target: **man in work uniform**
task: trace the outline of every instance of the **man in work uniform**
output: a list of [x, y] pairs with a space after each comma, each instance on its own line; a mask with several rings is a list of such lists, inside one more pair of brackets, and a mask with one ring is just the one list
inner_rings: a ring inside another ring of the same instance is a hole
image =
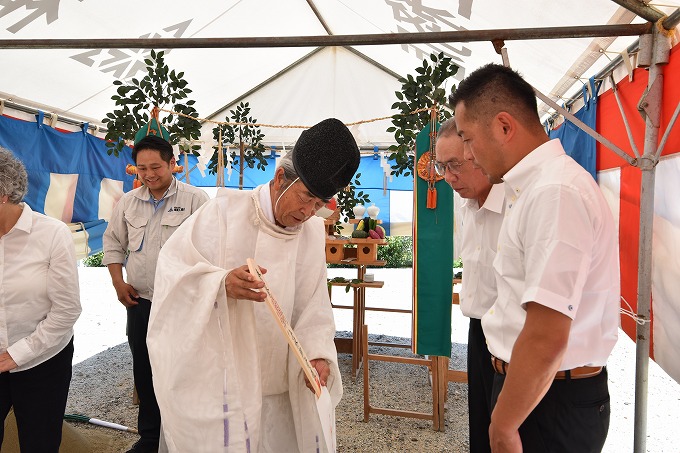
[[[137, 167], [137, 175], [144, 185], [123, 195], [116, 205], [103, 238], [104, 257], [102, 263], [107, 266], [119, 300], [127, 309], [127, 335], [133, 358], [133, 372], [135, 385], [139, 399], [138, 426], [140, 438], [127, 453], [154, 452], [158, 451], [161, 418], [153, 387], [151, 370], [146, 342], [146, 336], [154, 288], [154, 279], [158, 257], [162, 246], [179, 225], [209, 199], [208, 195], [202, 190], [178, 181], [173, 176], [175, 161], [172, 147], [166, 140], [155, 135], [147, 135], [135, 144], [132, 155]], [[123, 277], [123, 265], [126, 269], [127, 282]]]
[[467, 358], [469, 437], [471, 453], [490, 452], [489, 433], [491, 414], [491, 399], [494, 375], [491, 358], [481, 323], [481, 318], [496, 300], [497, 291], [493, 266], [504, 210], [503, 184], [491, 184], [480, 168], [465, 160], [463, 140], [458, 136], [455, 119], [451, 118], [441, 125], [437, 135], [435, 170], [465, 201], [462, 207], [462, 243], [461, 256], [464, 267], [460, 304], [461, 312], [470, 319]]

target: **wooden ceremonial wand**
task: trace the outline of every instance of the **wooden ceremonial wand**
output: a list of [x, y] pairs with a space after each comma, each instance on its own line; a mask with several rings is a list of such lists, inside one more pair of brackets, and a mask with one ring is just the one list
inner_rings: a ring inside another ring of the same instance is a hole
[[250, 272], [255, 278], [255, 279], [264, 283], [264, 291], [266, 295], [265, 301], [286, 339], [313, 388], [317, 398], [321, 397], [321, 386], [318, 374], [309, 361], [292, 328], [286, 318], [278, 303], [275, 299], [263, 278], [258, 266], [253, 259], [249, 258], [246, 261]]

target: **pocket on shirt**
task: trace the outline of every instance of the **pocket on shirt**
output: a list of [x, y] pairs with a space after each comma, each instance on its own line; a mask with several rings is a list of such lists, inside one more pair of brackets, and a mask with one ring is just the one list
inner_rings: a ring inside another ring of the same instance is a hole
[[493, 263], [493, 266], [499, 274], [515, 279], [524, 279], [524, 257], [522, 252], [517, 248], [511, 245], [505, 245], [499, 244]]
[[128, 249], [133, 252], [139, 251], [141, 248], [144, 236], [145, 229], [148, 222], [148, 219], [144, 217], [127, 214], [126, 213], [125, 218], [127, 224], [128, 234]]
[[174, 232], [191, 214], [184, 211], [182, 212], [168, 213], [162, 217], [161, 222], [161, 232], [162, 246], [167, 240]]

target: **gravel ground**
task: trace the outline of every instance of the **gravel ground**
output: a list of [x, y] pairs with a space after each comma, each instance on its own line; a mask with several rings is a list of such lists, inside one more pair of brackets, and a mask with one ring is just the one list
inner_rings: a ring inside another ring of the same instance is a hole
[[[449, 397], [447, 408], [445, 433], [434, 432], [430, 421], [399, 417], [372, 415], [368, 423], [363, 423], [363, 380], [361, 375], [357, 381], [350, 378], [351, 354], [340, 354], [339, 359], [344, 388], [344, 395], [336, 411], [336, 422], [338, 450], [348, 452], [420, 452], [424, 451], [441, 452], [467, 452], [467, 407], [466, 388], [460, 384], [449, 384]], [[132, 405], [131, 392], [132, 387], [131, 356], [127, 344], [120, 344], [75, 365], [67, 409], [67, 413], [79, 413], [132, 427], [136, 426], [136, 406]], [[371, 378], [370, 392], [371, 404], [376, 406], [425, 412], [431, 412], [431, 392], [427, 368], [382, 362], [372, 362], [370, 366]], [[78, 423], [77, 429], [92, 441], [93, 452], [110, 453], [125, 451], [136, 439], [136, 435]], [[372, 353], [413, 356], [406, 349], [371, 347]], [[409, 339], [380, 336], [370, 336], [370, 340], [396, 342]], [[348, 336], [350, 332], [339, 332], [339, 336]], [[394, 382], [403, 383], [398, 388], [394, 388]]]
[[[136, 409], [131, 400], [132, 387], [131, 358], [124, 334], [125, 311], [116, 300], [104, 268], [80, 268], [83, 314], [76, 325], [74, 368], [67, 413], [79, 413], [132, 427], [136, 426]], [[368, 423], [363, 423], [363, 383], [361, 374], [356, 382], [350, 377], [351, 355], [340, 353], [339, 358], [345, 393], [336, 411], [338, 450], [352, 452], [467, 452], [467, 390], [465, 385], [450, 383], [446, 411], [446, 432], [434, 432], [430, 421], [372, 414]], [[634, 380], [635, 345], [621, 332], [620, 339], [609, 361], [610, 391], [612, 398], [612, 418], [605, 453], [633, 451]], [[427, 370], [423, 367], [383, 362], [371, 362], [371, 405], [424, 412], [431, 412], [431, 392]], [[663, 372], [655, 363], [650, 362], [647, 449], [651, 452], [680, 452], [680, 447], [674, 435], [680, 415], [680, 386]], [[411, 278], [410, 270], [396, 269], [375, 269], [375, 278], [386, 282], [384, 288], [367, 290], [367, 305], [410, 308]], [[367, 312], [366, 318], [371, 340], [399, 342], [410, 342], [410, 317], [406, 315]], [[77, 430], [91, 441], [92, 452], [103, 453], [123, 451], [136, 440], [136, 435], [89, 425], [75, 424]], [[452, 343], [453, 349], [451, 368], [464, 368], [467, 328], [466, 320], [454, 306]], [[339, 310], [335, 311], [338, 336], [348, 336], [351, 323], [351, 310]], [[351, 293], [345, 293], [341, 287], [333, 290], [333, 303], [351, 304]], [[372, 347], [371, 352], [395, 355], [412, 355], [405, 349]], [[355, 276], [355, 270], [331, 269], [328, 276]]]

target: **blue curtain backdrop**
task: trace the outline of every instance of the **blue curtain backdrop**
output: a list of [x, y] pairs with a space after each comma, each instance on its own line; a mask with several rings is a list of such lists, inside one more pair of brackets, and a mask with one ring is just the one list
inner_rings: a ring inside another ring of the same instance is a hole
[[[596, 170], [596, 140], [569, 121], [565, 121], [561, 126], [554, 130], [549, 131], [550, 139], [559, 138], [566, 152], [592, 175], [597, 181]], [[583, 97], [585, 104], [579, 111], [574, 114], [576, 117], [594, 130], [596, 130], [597, 109], [597, 95], [602, 82], [596, 83], [593, 77], [588, 82], [591, 88], [590, 92], [584, 85], [583, 90]]]
[[[368, 194], [370, 199], [380, 210], [379, 216], [388, 236], [390, 232], [389, 228], [390, 210], [396, 208], [390, 206], [390, 190], [413, 191], [413, 175], [407, 176], [392, 177], [392, 181], [384, 180], [384, 175], [378, 155], [368, 155], [362, 155], [357, 173], [360, 183], [358, 190]], [[273, 177], [276, 163], [276, 155], [272, 155], [267, 158], [267, 166], [265, 171], [255, 169], [247, 169], [244, 173], [244, 189], [251, 189], [267, 182]], [[216, 175], [210, 174], [206, 169], [204, 177], [196, 167], [197, 158], [191, 154], [188, 158], [189, 179], [191, 184], [198, 187], [215, 187]], [[233, 188], [238, 187], [239, 172], [233, 171], [229, 180], [225, 169], [225, 186]], [[177, 178], [184, 181], [185, 177], [183, 172]], [[184, 165], [184, 158], [180, 158], [180, 164]], [[385, 181], [387, 190], [382, 189]]]
[[83, 126], [83, 132], [62, 132], [42, 123], [42, 112], [36, 116], [36, 122], [23, 121], [6, 116], [0, 116], [0, 146], [10, 150], [25, 166], [28, 174], [29, 186], [25, 200], [32, 209], [38, 212], [45, 213], [45, 198], [50, 185], [50, 174], [78, 174], [78, 179], [73, 204], [73, 216], [67, 221], [84, 223], [89, 236], [88, 243], [92, 253], [102, 250], [101, 237], [106, 227], [106, 222], [98, 218], [99, 192], [102, 179], [106, 178], [123, 181], [124, 191], [132, 190], [133, 178], [125, 173], [126, 163], [132, 163], [130, 148], [125, 148], [119, 157], [107, 155], [105, 141], [87, 133], [87, 125]]
[[[36, 122], [20, 120], [7, 116], [0, 115], [0, 145], [8, 149], [25, 164], [29, 178], [29, 188], [25, 201], [37, 212], [45, 213], [45, 200], [50, 184], [50, 174], [78, 174], [78, 180], [73, 202], [73, 215], [70, 221], [83, 223], [89, 235], [88, 243], [92, 254], [102, 249], [101, 238], [108, 222], [99, 218], [99, 193], [102, 179], [106, 178], [123, 182], [123, 191], [132, 190], [133, 177], [125, 173], [125, 168], [128, 163], [132, 164], [131, 149], [125, 146], [119, 157], [108, 155], [104, 140], [87, 133], [87, 125], [79, 132], [63, 132], [43, 124], [43, 116], [40, 112], [36, 117]], [[372, 202], [380, 208], [379, 218], [383, 220], [385, 229], [389, 235], [390, 202], [389, 190], [411, 191], [413, 187], [413, 176], [394, 177], [386, 181], [387, 191], [382, 190], [384, 178], [379, 157], [376, 153], [362, 156], [359, 169], [361, 185], [358, 189], [368, 194]], [[267, 159], [266, 170], [248, 169], [244, 172], [244, 189], [251, 189], [270, 180], [274, 175], [276, 154], [272, 153]], [[189, 155], [190, 184], [199, 187], [215, 187], [216, 176], [205, 171], [204, 177], [196, 167], [197, 158]], [[239, 173], [234, 170], [226, 186], [233, 188], [238, 187]], [[184, 181], [184, 172], [176, 176]], [[184, 165], [184, 159], [180, 158], [179, 164]]]

